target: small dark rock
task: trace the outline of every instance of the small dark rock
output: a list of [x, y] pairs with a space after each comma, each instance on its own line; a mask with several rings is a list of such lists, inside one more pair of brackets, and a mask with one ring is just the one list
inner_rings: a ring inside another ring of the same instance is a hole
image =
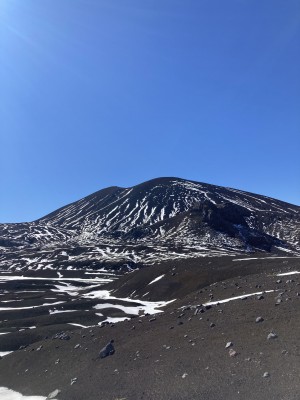
[[279, 336], [275, 333], [274, 332], [270, 332], [267, 337], [268, 340], [275, 339]]
[[255, 321], [257, 323], [263, 322], [265, 320], [261, 317], [257, 317]]
[[101, 349], [99, 353], [99, 357], [102, 359], [106, 357], [114, 354], [115, 353], [115, 349], [113, 345], [114, 341], [115, 340], [111, 340], [105, 347]]

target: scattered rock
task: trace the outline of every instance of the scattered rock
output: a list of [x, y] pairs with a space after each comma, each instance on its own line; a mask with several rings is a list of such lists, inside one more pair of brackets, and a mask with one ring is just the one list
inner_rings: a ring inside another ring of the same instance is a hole
[[276, 333], [272, 332], [270, 332], [267, 337], [267, 340], [276, 339], [278, 336]]
[[259, 316], [259, 317], [256, 318], [255, 322], [258, 323], [265, 321], [264, 320], [264, 318], [263, 318]]
[[263, 378], [267, 378], [270, 377], [270, 373], [269, 372], [265, 372], [263, 375]]
[[113, 345], [114, 341], [115, 340], [111, 340], [105, 347], [100, 350], [99, 355], [99, 356], [101, 359], [114, 354], [115, 353], [115, 349]]
[[189, 375], [185, 372], [183, 375], [182, 375], [183, 380], [184, 379]]
[[[61, 391], [62, 390], [56, 389], [48, 395], [46, 399], [47, 400], [54, 399]], [[77, 379], [76, 377], [75, 379]]]
[[236, 357], [238, 353], [234, 350], [231, 348], [229, 351], [229, 356], [232, 357]]
[[227, 342], [225, 347], [226, 349], [232, 347], [233, 345], [233, 343], [231, 342]]
[[78, 349], [80, 346], [80, 344], [76, 344], [74, 347], [74, 349]]
[[52, 338], [53, 339], [68, 340], [70, 340], [70, 336], [66, 333], [62, 331], [63, 332], [59, 332], [55, 334]]

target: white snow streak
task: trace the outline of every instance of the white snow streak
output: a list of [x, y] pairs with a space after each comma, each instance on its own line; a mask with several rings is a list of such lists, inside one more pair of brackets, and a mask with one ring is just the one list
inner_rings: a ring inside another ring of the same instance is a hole
[[164, 274], [160, 276], [159, 276], [150, 282], [148, 285], [150, 285], [156, 282], [161, 279], [166, 275]]
[[5, 387], [0, 387], [0, 399], [3, 400], [46, 400], [46, 397], [42, 396], [25, 396], [18, 392], [12, 390]]
[[276, 291], [274, 290], [268, 290], [268, 291], [252, 293], [248, 294], [246, 294], [239, 296], [229, 298], [221, 300], [219, 300], [211, 302], [204, 303], [204, 306], [209, 305], [213, 305], [225, 303], [234, 300], [243, 299], [248, 297], [257, 295], [261, 295], [265, 293], [270, 293]]
[[300, 272], [298, 271], [292, 271], [290, 272], [277, 274], [277, 276], [286, 276], [291, 275], [300, 274]]

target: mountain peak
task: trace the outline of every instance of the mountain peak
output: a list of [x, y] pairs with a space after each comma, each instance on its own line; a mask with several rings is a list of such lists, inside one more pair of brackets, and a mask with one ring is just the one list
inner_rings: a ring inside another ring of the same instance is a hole
[[[98, 191], [80, 200], [59, 209], [32, 223], [22, 224], [0, 224], [3, 251], [6, 255], [12, 247], [20, 250], [20, 254], [39, 248], [43, 253], [39, 260], [41, 266], [46, 265], [51, 259], [54, 264], [62, 258], [57, 256], [59, 248], [68, 248], [68, 259], [64, 261], [64, 265], [73, 267], [78, 262], [94, 267], [99, 266], [126, 265], [137, 266], [174, 258], [191, 258], [216, 255], [242, 254], [249, 252], [266, 252], [292, 254], [299, 254], [300, 250], [299, 236], [300, 228], [299, 207], [263, 196], [234, 189], [172, 177], [159, 177], [128, 188], [113, 186]], [[27, 257], [20, 256], [20, 266], [28, 267]], [[54, 253], [49, 252], [49, 248], [54, 249]], [[4, 256], [4, 264], [7, 265], [7, 260]]]

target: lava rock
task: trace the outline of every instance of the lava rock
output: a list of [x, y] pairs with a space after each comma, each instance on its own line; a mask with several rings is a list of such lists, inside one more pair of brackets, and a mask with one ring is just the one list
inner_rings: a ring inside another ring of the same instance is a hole
[[267, 341], [268, 340], [276, 339], [278, 336], [276, 333], [272, 332], [270, 332], [267, 337]]
[[99, 353], [99, 357], [102, 359], [106, 357], [114, 354], [115, 353], [115, 349], [113, 345], [114, 341], [115, 340], [111, 340], [105, 347], [101, 349]]
[[264, 318], [263, 318], [259, 316], [259, 317], [256, 318], [255, 322], [258, 323], [265, 321], [264, 320]]

